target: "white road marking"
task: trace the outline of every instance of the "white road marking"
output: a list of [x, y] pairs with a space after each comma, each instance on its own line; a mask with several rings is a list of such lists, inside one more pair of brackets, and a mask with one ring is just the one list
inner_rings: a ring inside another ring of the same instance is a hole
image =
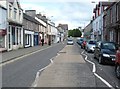
[[38, 50], [27, 54], [20, 57], [18, 57], [12, 60], [8, 61], [4, 63], [1, 63], [0, 66], [1, 67], [7, 64], [12, 63], [18, 60], [26, 57], [31, 55], [42, 51], [55, 46], [60, 44], [55, 44], [57, 45], [50, 46], [43, 49]]
[[95, 76], [97, 77], [109, 87], [113, 89], [114, 89], [112, 85], [111, 85], [104, 79], [100, 76], [98, 74], [94, 73]]
[[50, 64], [47, 66], [39, 70], [36, 75], [34, 83], [33, 82], [32, 87], [37, 87], [37, 83], [41, 72], [42, 71], [49, 67], [50, 65], [54, 63], [53, 59], [60, 55], [59, 52], [58, 52], [56, 56], [50, 59]]
[[51, 63], [53, 63], [53, 61], [54, 60], [50, 59]]
[[112, 89], [114, 89], [112, 85], [111, 85], [104, 79], [96, 73], [96, 70], [95, 63], [92, 62], [88, 60], [88, 56], [85, 54], [83, 53], [85, 52], [84, 50], [81, 54], [85, 56], [85, 60], [93, 65], [93, 70], [92, 71], [96, 77], [97, 77], [104, 83], [109, 87]]

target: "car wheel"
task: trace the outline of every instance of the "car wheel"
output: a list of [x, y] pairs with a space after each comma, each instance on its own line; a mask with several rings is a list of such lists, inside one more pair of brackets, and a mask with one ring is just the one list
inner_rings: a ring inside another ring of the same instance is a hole
[[119, 78], [120, 80], [120, 66], [118, 64], [116, 67], [116, 74], [117, 78]]
[[100, 55], [98, 60], [99, 64], [103, 64], [103, 60], [101, 56]]

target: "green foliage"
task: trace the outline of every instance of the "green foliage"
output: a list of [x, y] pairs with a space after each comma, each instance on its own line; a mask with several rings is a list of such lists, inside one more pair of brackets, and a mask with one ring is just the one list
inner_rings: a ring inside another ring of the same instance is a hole
[[68, 33], [68, 37], [72, 36], [73, 37], [81, 37], [82, 34], [80, 30], [78, 29], [72, 29], [74, 30], [69, 30]]

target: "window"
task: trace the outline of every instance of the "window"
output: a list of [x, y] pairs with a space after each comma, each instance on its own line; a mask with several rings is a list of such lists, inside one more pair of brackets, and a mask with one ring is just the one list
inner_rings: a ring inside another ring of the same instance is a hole
[[19, 41], [21, 45], [21, 27], [19, 30], [19, 36], [20, 38]]
[[98, 22], [96, 22], [96, 32], [98, 29]]
[[18, 34], [19, 29], [17, 27], [16, 32], [16, 36], [17, 46], [18, 44], [18, 37], [19, 39]]
[[110, 31], [110, 41], [113, 41], [113, 33], [114, 35], [113, 31], [114, 30]]
[[99, 29], [101, 29], [101, 24], [102, 22], [100, 18], [99, 23]]
[[116, 48], [114, 43], [103, 43], [102, 46], [103, 49], [111, 49], [115, 50]]
[[21, 22], [21, 11], [19, 11], [19, 19]]
[[13, 17], [11, 16], [12, 10], [12, 8], [9, 4], [9, 18]]
[[12, 27], [12, 44], [15, 45], [15, 27]]
[[16, 19], [17, 15], [17, 10], [18, 9], [14, 8], [14, 19]]
[[119, 17], [118, 19], [118, 11], [119, 13], [118, 8], [118, 3], [116, 6], [116, 19], [118, 22]]
[[89, 44], [96, 44], [96, 41], [89, 41]]
[[110, 22], [112, 23], [113, 20], [112, 9], [110, 9]]

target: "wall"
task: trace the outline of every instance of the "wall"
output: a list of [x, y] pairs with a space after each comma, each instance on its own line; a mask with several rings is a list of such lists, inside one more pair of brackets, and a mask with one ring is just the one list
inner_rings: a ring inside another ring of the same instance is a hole
[[102, 40], [102, 37], [99, 36], [102, 36], [102, 32], [103, 24], [102, 26], [103, 19], [101, 14], [100, 16], [99, 16], [94, 20], [92, 24], [93, 28], [93, 34], [97, 36], [95, 37], [94, 35], [94, 39], [98, 40]]
[[[19, 7], [18, 6], [17, 1], [15, 0], [15, 2], [13, 4], [9, 3], [8, 4], [8, 9], [7, 7], [8, 11], [8, 20], [16, 22], [20, 24], [22, 24], [23, 20], [23, 10]], [[14, 18], [14, 10], [15, 12], [14, 8], [16, 8], [16, 18]], [[10, 9], [11, 9], [11, 10], [10, 11]], [[20, 15], [20, 13], [21, 13], [21, 14]]]
[[0, 14], [1, 12], [0, 17], [0, 29], [6, 29], [7, 25], [7, 19], [6, 18], [7, 14], [7, 10], [2, 7], [1, 5], [0, 8]]

